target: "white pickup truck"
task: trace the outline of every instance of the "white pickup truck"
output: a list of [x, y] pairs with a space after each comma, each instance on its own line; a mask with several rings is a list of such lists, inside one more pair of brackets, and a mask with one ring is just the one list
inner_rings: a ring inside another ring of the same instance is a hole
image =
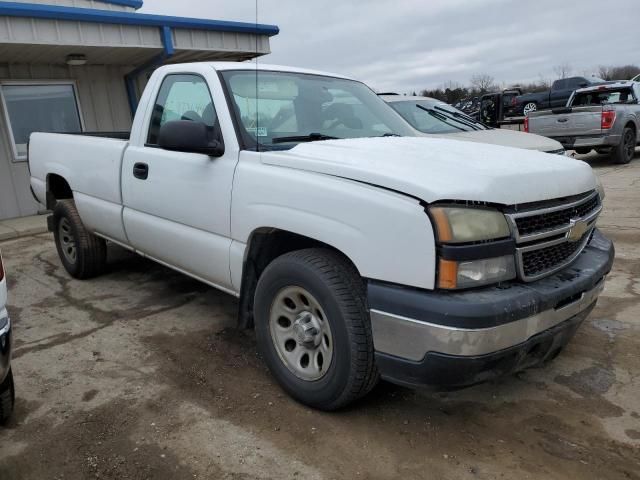
[[105, 266], [108, 240], [239, 297], [239, 326], [254, 327], [263, 359], [281, 386], [300, 402], [323, 410], [335, 410], [366, 394], [380, 377], [405, 385], [466, 386], [554, 358], [595, 304], [613, 261], [613, 245], [594, 227], [602, 206], [602, 191], [590, 167], [583, 162], [538, 152], [436, 138], [417, 138], [401, 117], [362, 83], [339, 76], [285, 67], [230, 63], [197, 63], [161, 67], [152, 75], [141, 99], [129, 139], [34, 133], [28, 146], [34, 196], [54, 212], [50, 222], [62, 263], [72, 276], [85, 279], [100, 274]]

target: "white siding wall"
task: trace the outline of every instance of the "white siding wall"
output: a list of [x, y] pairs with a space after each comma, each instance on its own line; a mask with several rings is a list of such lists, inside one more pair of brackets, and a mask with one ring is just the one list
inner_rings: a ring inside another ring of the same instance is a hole
[[11, 0], [17, 3], [48, 4], [47, 5], [65, 6], [81, 8], [90, 8], [107, 10], [126, 11], [134, 12], [136, 10], [131, 7], [117, 5], [91, 0]]
[[[101, 66], [71, 67], [56, 65], [40, 65], [0, 64], [0, 80], [57, 80], [70, 79], [76, 81], [80, 105], [86, 131], [118, 131], [129, 130], [131, 126], [131, 116], [123, 77], [133, 67]], [[5, 122], [5, 113], [1, 110], [0, 115], [0, 219], [35, 214], [40, 207], [33, 200], [29, 191], [29, 176], [26, 162], [15, 162]]]

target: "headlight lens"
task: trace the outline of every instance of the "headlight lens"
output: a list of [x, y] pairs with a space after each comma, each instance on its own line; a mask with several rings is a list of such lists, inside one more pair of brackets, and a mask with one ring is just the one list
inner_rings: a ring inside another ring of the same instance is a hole
[[438, 238], [441, 243], [463, 243], [498, 239], [510, 236], [510, 231], [505, 216], [497, 210], [480, 208], [448, 207], [437, 207], [430, 208], [431, 215], [435, 222]]
[[449, 289], [458, 289], [482, 286], [503, 281], [510, 280], [516, 277], [514, 256], [511, 255], [492, 258], [460, 262], [441, 259], [439, 273], [439, 287]]
[[[504, 215], [496, 209], [450, 206], [433, 206], [429, 211], [434, 222], [438, 241], [445, 249], [447, 245], [454, 245], [458, 249], [480, 249], [478, 256], [482, 257], [485, 252], [482, 242], [488, 242], [504, 239], [511, 236], [510, 228]], [[438, 287], [445, 289], [459, 289], [477, 287], [514, 279], [516, 275], [515, 260], [514, 255], [504, 255], [505, 251], [501, 256], [496, 256], [489, 258], [477, 258], [471, 257], [456, 259], [456, 256], [449, 256], [439, 259], [438, 272]], [[467, 246], [458, 246], [464, 243], [472, 243]]]

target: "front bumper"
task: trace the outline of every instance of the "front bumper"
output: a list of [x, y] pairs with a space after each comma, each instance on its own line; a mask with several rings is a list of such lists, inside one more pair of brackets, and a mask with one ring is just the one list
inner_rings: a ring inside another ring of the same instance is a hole
[[11, 321], [5, 308], [0, 311], [0, 384], [3, 382], [9, 372], [10, 366], [12, 344]]
[[426, 291], [374, 282], [369, 283], [368, 292], [377, 365], [383, 378], [402, 384], [459, 387], [474, 384], [499, 375], [529, 367], [555, 356], [569, 340], [575, 331], [594, 306], [604, 286], [604, 277], [610, 271], [614, 256], [613, 244], [596, 230], [592, 240], [575, 262], [556, 274], [528, 284], [514, 283], [464, 292]]

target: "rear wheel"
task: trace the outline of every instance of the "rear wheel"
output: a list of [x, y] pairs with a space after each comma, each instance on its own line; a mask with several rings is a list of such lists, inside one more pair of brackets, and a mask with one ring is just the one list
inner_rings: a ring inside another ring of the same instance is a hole
[[94, 235], [85, 228], [80, 218], [73, 200], [60, 200], [55, 205], [53, 214], [54, 234], [57, 249], [61, 262], [69, 274], [75, 278], [86, 279], [97, 276], [104, 271], [106, 264], [106, 241]]
[[636, 142], [636, 133], [634, 129], [630, 127], [625, 127], [620, 144], [613, 149], [612, 153], [614, 162], [618, 164], [627, 164], [632, 160], [635, 154]]
[[375, 367], [373, 343], [364, 283], [353, 266], [339, 254], [327, 249], [306, 249], [286, 254], [274, 260], [261, 275], [256, 289], [254, 309], [258, 345], [268, 367], [282, 388], [299, 401], [312, 407], [324, 410], [337, 410], [371, 391], [379, 376]]
[[0, 425], [4, 425], [9, 419], [13, 411], [15, 402], [15, 392], [12, 371], [10, 370], [6, 378], [0, 386]]
[[537, 104], [534, 102], [529, 102], [525, 104], [523, 108], [523, 114], [526, 116], [531, 113], [536, 111], [537, 109]]

